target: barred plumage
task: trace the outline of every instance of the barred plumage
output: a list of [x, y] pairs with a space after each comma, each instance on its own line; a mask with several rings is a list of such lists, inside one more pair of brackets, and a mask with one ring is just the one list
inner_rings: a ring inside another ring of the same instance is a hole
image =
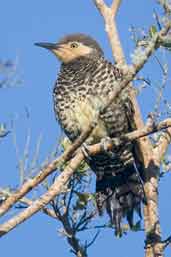
[[[89, 123], [93, 121], [97, 111], [108, 101], [110, 94], [113, 90], [116, 81], [121, 80], [123, 76], [120, 70], [105, 59], [102, 50], [95, 40], [83, 34], [76, 34], [65, 37], [57, 44], [38, 43], [38, 45], [51, 49], [62, 62], [61, 69], [53, 91], [54, 105], [54, 109], [58, 120], [67, 136], [73, 141], [84, 131]], [[87, 162], [96, 175], [97, 179], [96, 186], [96, 197], [97, 205], [100, 215], [105, 208], [116, 230], [116, 234], [121, 234], [121, 219], [126, 216], [130, 226], [133, 226], [133, 211], [136, 210], [140, 215], [140, 204], [144, 197], [143, 187], [141, 183], [141, 178], [137, 171], [138, 161], [136, 157], [134, 144], [128, 143], [115, 148], [109, 152], [103, 152], [86, 160]], [[134, 111], [127, 92], [125, 89], [116, 101], [111, 104], [104, 113], [100, 115], [98, 124], [86, 142], [88, 144], [99, 143], [102, 138], [109, 137], [118, 137], [134, 129], [133, 120]]]

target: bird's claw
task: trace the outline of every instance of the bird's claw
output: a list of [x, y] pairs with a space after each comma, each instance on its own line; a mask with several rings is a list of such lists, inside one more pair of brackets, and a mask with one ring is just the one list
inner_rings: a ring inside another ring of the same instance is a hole
[[88, 147], [86, 143], [83, 143], [81, 149], [82, 152], [84, 156], [87, 160], [91, 160], [90, 152], [89, 151]]
[[112, 141], [110, 137], [104, 137], [106, 138], [102, 138], [100, 142], [102, 151], [107, 152], [108, 154], [109, 150], [109, 147], [108, 147], [110, 143], [111, 145]]
[[101, 145], [102, 151], [109, 153], [110, 151], [110, 154], [112, 150], [113, 153], [118, 151], [116, 150], [121, 146], [122, 142], [119, 137], [118, 139], [117, 137], [115, 138], [106, 137], [102, 139], [101, 140]]

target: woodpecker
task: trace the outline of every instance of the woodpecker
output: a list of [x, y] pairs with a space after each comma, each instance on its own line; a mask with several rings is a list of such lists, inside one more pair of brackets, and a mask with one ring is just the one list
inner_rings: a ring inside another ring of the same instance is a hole
[[[123, 77], [123, 72], [114, 65], [105, 59], [103, 51], [97, 42], [90, 36], [83, 34], [72, 34], [64, 37], [57, 43], [36, 43], [36, 45], [50, 50], [61, 62], [61, 68], [53, 90], [54, 109], [57, 119], [65, 133], [73, 143], [94, 119], [97, 112], [108, 100], [117, 82], [122, 81]], [[106, 208], [106, 210], [110, 218], [111, 223], [115, 228], [116, 235], [122, 235], [122, 220], [125, 216], [131, 228], [133, 225], [133, 215], [135, 210], [141, 218], [141, 202], [145, 201], [142, 172], [139, 171], [139, 164], [135, 149], [135, 144], [129, 142], [115, 147], [110, 151], [103, 151], [95, 156], [91, 156], [86, 158], [87, 163], [96, 175], [96, 202], [100, 216]], [[96, 126], [87, 140], [86, 144], [92, 144], [100, 142], [105, 138], [118, 138], [126, 133], [133, 131], [135, 128], [133, 121], [134, 110], [127, 90], [123, 90], [117, 99], [100, 115]]]

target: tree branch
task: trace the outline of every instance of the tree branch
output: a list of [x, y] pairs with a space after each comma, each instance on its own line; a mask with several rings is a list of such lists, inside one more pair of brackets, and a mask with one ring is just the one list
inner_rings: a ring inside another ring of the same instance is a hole
[[119, 8], [121, 4], [121, 0], [113, 0], [111, 7], [113, 17], [115, 18], [119, 9]]
[[[85, 140], [91, 132], [96, 125], [97, 121], [91, 123], [87, 128], [69, 149], [60, 157], [42, 169], [38, 174], [38, 175], [24, 183], [20, 189], [6, 200], [0, 207], [0, 216], [4, 214], [5, 212], [11, 208], [14, 203], [15, 203], [33, 188], [43, 181], [46, 177], [56, 170], [57, 167], [69, 159], [74, 152]], [[140, 61], [140, 62], [132, 66], [122, 82], [118, 83], [116, 83], [116, 85], [115, 89], [110, 96], [109, 100], [104, 106], [102, 111], [104, 111], [114, 100], [120, 93], [133, 79], [138, 72], [144, 65], [147, 61], [151, 54], [153, 53], [157, 46], [158, 40], [158, 38], [166, 34], [169, 29], [171, 25], [170, 22], [163, 30], [158, 33], [156, 33], [155, 37], [151, 43], [146, 49], [146, 54]]]
[[166, 15], [171, 13], [171, 6], [170, 6], [168, 1], [164, 0], [158, 0], [158, 2], [163, 8], [166, 14]]
[[[157, 211], [158, 209], [158, 199], [157, 195], [158, 185], [158, 171], [160, 166], [154, 157], [152, 144], [147, 138], [143, 138], [138, 140], [139, 144], [139, 155], [144, 164], [146, 181], [145, 186], [145, 190], [148, 201], [148, 204], [144, 208], [144, 218], [146, 234], [148, 239], [149, 232], [156, 236], [157, 240], [147, 248], [145, 253], [146, 257], [162, 256], [162, 250], [161, 246], [158, 241], [161, 236], [159, 219]], [[124, 56], [116, 27], [116, 22], [111, 20], [113, 20], [112, 13], [112, 9], [106, 7], [103, 1], [95, 0], [94, 1], [96, 5], [104, 19], [105, 23], [105, 28], [112, 47], [112, 52], [115, 59], [118, 64], [121, 64], [121, 67], [124, 66], [125, 62]], [[152, 38], [151, 42], [149, 42], [148, 46], [145, 50], [145, 54], [143, 57], [144, 61], [142, 60], [137, 64], [132, 66], [136, 71], [140, 70], [153, 52], [160, 46], [159, 42], [159, 38], [165, 36], [168, 32], [171, 26], [170, 22], [168, 21], [164, 28]], [[134, 122], [137, 128], [139, 129], [143, 127], [143, 122], [141, 117], [141, 113], [137, 102], [135, 94], [132, 89], [130, 92], [130, 97], [134, 107], [135, 113], [134, 118]], [[116, 93], [114, 91], [113, 95]]]
[[154, 153], [156, 160], [156, 162], [160, 163], [162, 159], [162, 158], [166, 152], [170, 143], [171, 143], [171, 128], [167, 128], [162, 134], [160, 137], [158, 142], [155, 148], [154, 149]]
[[[66, 185], [68, 181], [74, 172], [79, 166], [82, 161], [84, 160], [84, 156], [81, 150], [81, 148], [71, 160], [64, 170], [58, 177], [54, 183], [45, 194], [44, 194], [38, 199], [32, 203], [29, 207], [19, 214], [15, 216], [0, 226], [0, 236], [4, 235], [29, 218], [40, 210], [44, 208], [44, 206], [48, 204], [51, 200], [58, 195], [63, 191], [64, 191]], [[171, 121], [169, 118], [166, 123], [166, 121], [165, 121], [158, 124], [155, 128], [147, 126], [140, 130], [134, 131], [125, 135], [121, 138], [121, 142], [122, 144], [123, 142], [122, 140], [127, 141], [133, 141], [140, 137], [142, 137], [148, 135], [157, 131], [157, 129], [164, 129], [169, 127], [167, 126], [171, 126]], [[99, 143], [88, 147], [88, 150], [91, 155], [95, 155], [98, 153], [102, 151], [101, 144]], [[111, 142], [106, 145], [109, 150], [111, 150], [113, 146], [114, 146], [116, 141], [111, 139]]]
[[125, 59], [123, 51], [121, 47], [121, 46], [117, 29], [115, 20], [114, 19], [118, 11], [121, 1], [117, 0], [113, 1], [111, 8], [110, 8], [105, 4], [103, 0], [93, 0], [100, 13], [104, 19], [105, 25], [105, 29], [107, 33], [108, 38], [111, 45], [113, 57], [115, 58], [116, 63], [120, 65], [125, 63]]
[[8, 197], [6, 201], [4, 201], [0, 207], [0, 216], [1, 216], [7, 212], [13, 205], [27, 193], [30, 191], [39, 184], [48, 176], [54, 172], [57, 168], [70, 159], [72, 155], [75, 151], [85, 140], [89, 135], [93, 129], [96, 124], [93, 121], [93, 123], [88, 126], [88, 127], [72, 145], [68, 147], [68, 148], [64, 153], [64, 154], [41, 169], [37, 175], [33, 178], [28, 180], [22, 185], [20, 189], [19, 189], [14, 193], [10, 196]]
[[[158, 256], [162, 256], [161, 244], [160, 241], [161, 237], [159, 220], [157, 210], [157, 199], [158, 179], [157, 172], [160, 166], [159, 162], [163, 153], [165, 152], [170, 140], [170, 127], [169, 130], [169, 137], [166, 141], [163, 136], [163, 139], [153, 152], [150, 142], [146, 139], [140, 140], [140, 150], [144, 163], [146, 178], [145, 190], [148, 200], [148, 204], [144, 207], [145, 227], [147, 235], [147, 239], [146, 257]], [[21, 223], [43, 208], [47, 204], [57, 195], [59, 195], [65, 188], [65, 186], [75, 170], [77, 169], [80, 163], [85, 158], [80, 149], [75, 156], [66, 167], [64, 171], [59, 175], [57, 179], [47, 192], [38, 199], [32, 203], [29, 207], [0, 226], [0, 236], [4, 235]], [[22, 187], [5, 201], [0, 207], [0, 215], [3, 215], [15, 203], [34, 187], [40, 183], [60, 165], [71, 158], [72, 155], [75, 151], [90, 134], [96, 124], [89, 125], [87, 129], [77, 141], [60, 157], [42, 169], [37, 176], [24, 183]], [[117, 0], [113, 1], [110, 9], [102, 0], [93, 0], [99, 10], [105, 21], [105, 28], [111, 44], [113, 55], [118, 65], [125, 65], [125, 59], [114, 18], [116, 17], [121, 1]], [[133, 79], [138, 72], [143, 66], [151, 55], [159, 46], [159, 38], [166, 35], [170, 28], [171, 24], [169, 22], [160, 32], [155, 34], [148, 46], [145, 50], [145, 54], [138, 63], [132, 65], [127, 71], [122, 82], [116, 84], [116, 90], [111, 94], [109, 102], [104, 106], [103, 111], [108, 107], [119, 94]], [[149, 127], [147, 126], [143, 129], [143, 124], [137, 102], [136, 102], [134, 93], [131, 92], [132, 96], [131, 97], [135, 111], [135, 123], [137, 128], [142, 128], [140, 132], [134, 131], [132, 135], [125, 135], [123, 140], [134, 140], [149, 134], [160, 129], [168, 128], [166, 127], [151, 128], [151, 133]], [[92, 154], [96, 154], [101, 151], [101, 144], [88, 147]], [[155, 151], [158, 151], [158, 160], [157, 160]], [[112, 148], [113, 144], [111, 142], [109, 149]], [[154, 238], [153, 242], [150, 241], [151, 238]]]
[[1, 225], [0, 226], [0, 236], [4, 235], [21, 223], [23, 222], [34, 214], [38, 212], [40, 210], [46, 205], [56, 196], [62, 192], [65, 188], [65, 186], [75, 170], [77, 169], [82, 160], [84, 160], [84, 156], [81, 150], [77, 154], [70, 162], [66, 167], [64, 171], [59, 175], [57, 179], [45, 194], [42, 195], [38, 200], [34, 201], [32, 205], [19, 214], [10, 219], [9, 221]]
[[[55, 219], [57, 219], [56, 213], [51, 209], [44, 207], [42, 209], [43, 213]], [[9, 198], [7, 197], [12, 196], [13, 193], [8, 190], [4, 189], [0, 189], [0, 195], [2, 195], [6, 198]], [[28, 206], [32, 205], [33, 204], [33, 200], [29, 200], [31, 199], [24, 197], [20, 199], [19, 202], [20, 202], [27, 205]]]

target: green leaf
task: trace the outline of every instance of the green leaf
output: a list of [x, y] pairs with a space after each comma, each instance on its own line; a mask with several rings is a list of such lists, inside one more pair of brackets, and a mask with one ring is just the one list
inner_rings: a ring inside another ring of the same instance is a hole
[[62, 138], [60, 143], [62, 148], [63, 148], [64, 152], [70, 145], [71, 147], [71, 141], [66, 137], [64, 138]]
[[80, 201], [86, 202], [86, 203], [92, 199], [92, 194], [88, 193], [84, 193], [76, 192], [77, 195]]
[[92, 198], [92, 194], [88, 193], [86, 193], [74, 192], [77, 194], [78, 198], [77, 202], [76, 203], [75, 209], [84, 209], [88, 203]]
[[[89, 167], [85, 161], [82, 161], [81, 164], [80, 164], [78, 169], [77, 172], [82, 173], [85, 173], [88, 169]], [[86, 174], [84, 174], [84, 175], [85, 175]]]
[[154, 26], [151, 26], [149, 30], [149, 34], [151, 38], [157, 33], [157, 29], [156, 26], [152, 25]]

